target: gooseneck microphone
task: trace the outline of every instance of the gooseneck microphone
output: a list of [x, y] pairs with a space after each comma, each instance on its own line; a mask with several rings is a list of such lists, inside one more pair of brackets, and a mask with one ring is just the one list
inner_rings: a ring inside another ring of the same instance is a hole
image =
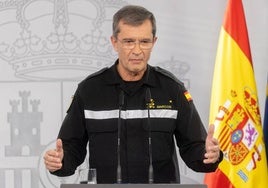
[[122, 122], [121, 114], [122, 108], [124, 104], [124, 92], [122, 89], [119, 96], [119, 111], [118, 124], [118, 128], [117, 145], [117, 183], [120, 184], [122, 183], [122, 179], [121, 164], [120, 154], [121, 138], [121, 120]]
[[152, 161], [152, 146], [151, 129], [150, 112], [150, 105], [151, 97], [151, 93], [149, 88], [147, 88], [146, 91], [146, 98], [147, 110], [148, 116], [147, 120], [148, 130], [148, 138], [149, 154], [149, 164], [148, 179], [148, 183], [151, 184], [154, 182], [154, 175]]

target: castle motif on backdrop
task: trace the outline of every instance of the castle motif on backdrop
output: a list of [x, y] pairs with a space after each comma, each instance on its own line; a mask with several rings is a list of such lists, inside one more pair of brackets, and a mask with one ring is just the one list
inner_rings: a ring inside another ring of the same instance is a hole
[[[32, 187], [38, 187], [39, 181], [39, 176], [38, 171], [34, 165], [28, 165], [31, 163], [37, 163], [39, 156], [41, 152], [44, 148], [40, 141], [40, 125], [42, 121], [43, 117], [43, 113], [38, 111], [38, 105], [40, 104], [40, 100], [29, 100], [31, 92], [27, 91], [18, 92], [22, 100], [11, 100], [10, 105], [12, 110], [8, 114], [8, 121], [10, 125], [10, 130], [11, 144], [5, 147], [5, 157], [8, 159], [16, 159], [17, 166], [9, 166], [8, 170], [0, 170], [7, 175], [8, 174], [13, 177], [13, 181], [14, 187], [20, 187], [22, 182], [25, 181], [24, 178], [29, 178], [30, 183]], [[3, 179], [1, 184], [5, 184], [7, 188], [9, 184], [8, 179]], [[29, 106], [30, 103], [31, 109]]]
[[[12, 108], [12, 111], [8, 113], [8, 121], [10, 125], [11, 139], [11, 145], [5, 147], [5, 152], [6, 156], [39, 156], [39, 155], [43, 148], [40, 141], [40, 124], [43, 119], [42, 112], [38, 112], [38, 105], [40, 104], [40, 100], [30, 100], [29, 102], [30, 92], [28, 91], [18, 92], [22, 100], [10, 100], [10, 104]], [[19, 109], [21, 102], [21, 112]], [[31, 106], [31, 111], [29, 108], [29, 103]]]

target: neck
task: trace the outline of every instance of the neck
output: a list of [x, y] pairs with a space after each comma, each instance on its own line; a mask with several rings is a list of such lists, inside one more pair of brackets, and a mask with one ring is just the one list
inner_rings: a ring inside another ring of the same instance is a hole
[[142, 79], [144, 72], [142, 73], [138, 72], [140, 73], [136, 73], [134, 72], [132, 73], [133, 72], [126, 74], [121, 74], [119, 73], [121, 77], [124, 81], [137, 81]]
[[133, 71], [128, 71], [122, 70], [120, 66], [117, 66], [117, 69], [119, 74], [122, 79], [122, 80], [127, 81], [136, 81], [141, 80], [146, 70], [138, 71], [137, 72]]

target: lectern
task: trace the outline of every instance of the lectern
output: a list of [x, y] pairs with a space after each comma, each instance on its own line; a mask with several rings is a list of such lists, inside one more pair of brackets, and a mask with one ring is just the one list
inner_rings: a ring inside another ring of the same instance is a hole
[[207, 188], [207, 186], [203, 184], [62, 184], [60, 188]]

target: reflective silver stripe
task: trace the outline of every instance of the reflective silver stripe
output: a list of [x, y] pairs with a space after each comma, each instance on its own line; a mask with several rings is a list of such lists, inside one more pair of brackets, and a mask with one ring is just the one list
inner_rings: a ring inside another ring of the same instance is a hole
[[[84, 110], [85, 118], [88, 119], [115, 119], [119, 117], [119, 111], [117, 108], [116, 110], [98, 111]], [[153, 118], [163, 118], [176, 119], [178, 111], [177, 110], [163, 109], [150, 109], [150, 117]], [[145, 110], [122, 110], [121, 113], [121, 118], [124, 119], [130, 119], [147, 118], [148, 116], [148, 112], [145, 108]]]

